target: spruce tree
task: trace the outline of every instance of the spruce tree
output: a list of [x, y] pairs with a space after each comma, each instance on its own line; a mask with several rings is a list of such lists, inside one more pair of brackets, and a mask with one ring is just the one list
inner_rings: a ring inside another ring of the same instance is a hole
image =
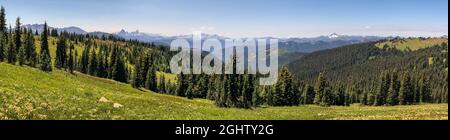
[[47, 23], [45, 23], [43, 28], [43, 32], [41, 38], [41, 42], [40, 59], [40, 69], [46, 72], [51, 72], [52, 70], [51, 58], [49, 50], [48, 35], [48, 30]]
[[403, 76], [400, 86], [399, 93], [399, 104], [402, 105], [412, 104], [413, 102], [413, 88], [411, 83], [411, 79], [408, 73], [404, 73]]
[[119, 55], [116, 55], [115, 61], [112, 69], [112, 79], [120, 82], [126, 83], [127, 81], [127, 72], [126, 70], [124, 61], [120, 57]]
[[98, 62], [97, 55], [95, 47], [93, 47], [92, 49], [92, 53], [91, 51], [88, 67], [88, 74], [93, 76], [97, 76], [97, 72]]
[[3, 6], [1, 6], [0, 15], [0, 62], [4, 61], [4, 60], [6, 56], [7, 44], [8, 39], [7, 34], [6, 19], [6, 15], [5, 10]]
[[145, 87], [150, 90], [153, 91], [157, 91], [157, 82], [156, 71], [156, 67], [155, 69], [152, 65], [147, 72], [146, 76]]
[[97, 76], [102, 78], [106, 78], [108, 73], [107, 70], [107, 61], [106, 56], [107, 54], [104, 47], [102, 47], [99, 52], [97, 72]]
[[181, 74], [178, 74], [177, 79], [177, 86], [176, 95], [181, 97], [185, 97], [186, 96], [185, 94], [188, 87], [187, 82], [190, 82], [186, 80], [186, 74], [185, 76], [182, 72]]
[[0, 34], [2, 33], [6, 34], [7, 32], [6, 18], [6, 14], [5, 9], [2, 5], [1, 7], [0, 12]]
[[144, 80], [141, 79], [145, 78], [142, 74], [141, 76], [142, 71], [141, 73], [142, 69], [141, 66], [142, 62], [141, 57], [138, 57], [135, 62], [133, 71], [132, 75], [132, 79], [131, 81], [132, 87], [137, 88], [139, 88], [143, 85], [142, 81]]
[[314, 103], [318, 105], [320, 105], [323, 100], [322, 98], [323, 98], [325, 92], [325, 88], [326, 89], [328, 84], [325, 78], [323, 73], [320, 73], [318, 79], [317, 79], [314, 92], [315, 92], [315, 96]]
[[21, 33], [22, 35], [21, 27], [20, 18], [19, 16], [16, 20], [16, 24], [15, 28], [14, 35], [15, 52], [19, 52], [20, 49], [22, 45], [22, 43], [21, 38], [22, 40]]
[[[86, 74], [87, 74], [89, 70], [90, 52], [90, 47], [88, 46], [83, 50], [80, 60], [80, 72]], [[114, 61], [113, 64], [115, 63]]]
[[329, 88], [331, 87], [326, 87], [323, 93], [321, 102], [318, 104], [321, 106], [328, 106], [332, 105], [333, 101], [332, 89]]
[[47, 72], [51, 72], [52, 70], [51, 65], [47, 65], [51, 63], [51, 57], [50, 59], [49, 55], [45, 55], [48, 53], [44, 50], [41, 55], [40, 58], [41, 59], [40, 62], [41, 63], [40, 68], [41, 70]]
[[0, 62], [3, 62], [5, 58], [5, 52], [6, 44], [6, 40], [4, 36], [7, 36], [2, 32], [0, 32]]
[[390, 80], [389, 75], [385, 72], [383, 72], [380, 76], [380, 77], [378, 85], [378, 91], [376, 96], [374, 105], [378, 106], [385, 105], [387, 96], [389, 90]]
[[74, 59], [74, 55], [73, 50], [74, 52], [74, 47], [72, 44], [69, 48], [69, 56], [67, 62], [67, 70], [71, 73], [75, 72], [74, 71], [74, 63], [75, 65]]
[[26, 59], [25, 57], [26, 62], [26, 66], [27, 65], [31, 67], [36, 67], [37, 61], [37, 55], [34, 41], [34, 37], [31, 30], [29, 30], [26, 35], [26, 38], [24, 43], [25, 53]]
[[159, 93], [168, 93], [166, 89], [166, 82], [165, 77], [166, 76], [162, 75], [159, 77], [159, 81], [158, 88]]
[[245, 108], [250, 108], [252, 105], [252, 101], [253, 97], [252, 97], [254, 93], [254, 85], [253, 81], [254, 81], [253, 75], [249, 74], [245, 74], [244, 77], [243, 87], [242, 92], [242, 107]]
[[65, 68], [66, 67], [67, 53], [67, 49], [66, 40], [64, 36], [60, 36], [57, 43], [55, 63], [55, 67], [59, 69]]
[[391, 80], [388, 93], [387, 104], [392, 106], [397, 105], [399, 104], [398, 93], [399, 95], [400, 82], [398, 80], [398, 75], [395, 73], [394, 73], [391, 78]]
[[11, 64], [15, 64], [16, 62], [16, 58], [17, 54], [15, 50], [15, 47], [14, 42], [12, 37], [10, 35], [7, 47], [6, 58], [7, 56], [7, 62]]
[[218, 76], [214, 75], [210, 78], [210, 82], [208, 83], [208, 87], [206, 99], [212, 100], [216, 100], [216, 92], [217, 92], [216, 88], [219, 88], [215, 86], [217, 85], [216, 81], [217, 83], [217, 77]]
[[314, 88], [312, 87], [308, 84], [306, 84], [303, 91], [302, 100], [303, 101], [302, 104], [313, 104], [314, 102]]
[[421, 76], [419, 83], [419, 93], [420, 97], [419, 101], [420, 103], [424, 103], [429, 102], [431, 94], [431, 91], [429, 83], [427, 79], [427, 78], [424, 77], [426, 76]]
[[25, 47], [20, 47], [18, 57], [18, 61], [20, 66], [24, 65], [26, 62], [26, 52]]
[[216, 79], [217, 80], [216, 83], [218, 85], [216, 85], [218, 93], [217, 93], [215, 102], [216, 106], [221, 107], [230, 107], [227, 104], [228, 97], [227, 92], [229, 91], [229, 87], [226, 81], [228, 80], [226, 75], [222, 75], [221, 77]]

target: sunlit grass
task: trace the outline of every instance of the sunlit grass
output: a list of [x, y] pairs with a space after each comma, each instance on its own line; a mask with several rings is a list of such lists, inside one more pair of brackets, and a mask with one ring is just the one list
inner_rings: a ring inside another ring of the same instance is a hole
[[258, 108], [249, 110], [243, 109], [237, 109], [219, 108], [215, 107], [212, 101], [200, 99], [192, 100], [167, 95], [163, 95], [134, 89], [127, 84], [118, 83], [114, 81], [84, 75], [77, 73], [73, 75], [62, 71], [55, 71], [51, 73], [45, 73], [33, 68], [22, 67], [1, 63], [0, 70], [0, 119], [26, 120], [27, 119], [39, 120], [43, 119], [58, 120], [114, 120], [118, 119], [145, 120], [238, 120], [325, 120], [329, 119], [348, 120], [397, 119], [395, 120], [426, 119], [441, 119], [448, 120], [448, 104], [424, 105], [389, 107], [367, 107], [354, 105], [350, 107], [320, 107], [311, 105], [295, 107], [278, 107]]
[[410, 49], [408, 50], [415, 51], [421, 49], [432, 47], [436, 45], [440, 45], [443, 43], [448, 43], [448, 39], [440, 38], [423, 39], [417, 38], [412, 38], [414, 39], [398, 40], [392, 41], [392, 40], [379, 43], [378, 43], [375, 45], [379, 48], [384, 48], [386, 44], [389, 48], [393, 48], [398, 49], [404, 51]]

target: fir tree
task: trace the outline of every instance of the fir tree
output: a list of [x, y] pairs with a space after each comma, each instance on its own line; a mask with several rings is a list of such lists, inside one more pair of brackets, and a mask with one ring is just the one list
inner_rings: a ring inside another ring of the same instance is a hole
[[159, 77], [159, 81], [158, 88], [159, 93], [168, 93], [166, 89], [166, 81], [164, 75], [162, 75]]
[[25, 49], [25, 53], [26, 59], [25, 57], [26, 62], [26, 66], [27, 65], [31, 67], [36, 67], [37, 61], [37, 55], [35, 46], [34, 41], [34, 37], [31, 31], [32, 30], [29, 30], [26, 35], [26, 38], [24, 44]]
[[419, 84], [419, 93], [420, 97], [419, 101], [420, 103], [424, 103], [429, 102], [431, 94], [431, 91], [429, 83], [426, 77], [425, 79], [425, 76], [422, 76], [420, 79]]
[[73, 73], [74, 69], [74, 63], [75, 65], [74, 59], [74, 55], [73, 50], [74, 52], [74, 47], [72, 44], [69, 49], [69, 56], [67, 62], [67, 70], [71, 73]]
[[247, 74], [245, 75], [244, 76], [244, 80], [242, 92], [242, 107], [245, 108], [250, 108], [252, 105], [253, 96], [254, 92], [254, 82], [253, 84], [254, 79], [252, 75]]
[[127, 81], [127, 76], [128, 78], [127, 74], [124, 61], [118, 56], [117, 55], [114, 63], [114, 64], [112, 68], [112, 79], [120, 82], [126, 83]]
[[387, 96], [389, 90], [390, 80], [389, 75], [387, 73], [383, 72], [380, 77], [378, 88], [378, 91], [376, 96], [374, 105], [378, 106], [385, 105]]
[[15, 48], [15, 52], [19, 52], [20, 49], [22, 45], [22, 43], [21, 38], [22, 40], [21, 33], [22, 35], [21, 27], [20, 18], [19, 16], [16, 20], [16, 24], [14, 34], [14, 40]]
[[46, 72], [51, 72], [52, 70], [51, 66], [47, 64], [50, 64], [51, 62], [51, 57], [50, 59], [49, 55], [45, 55], [48, 53], [44, 50], [41, 55], [40, 58], [41, 59], [40, 62], [41, 62], [40, 69]]
[[312, 87], [308, 84], [306, 84], [303, 90], [302, 100], [302, 104], [313, 104], [314, 102], [314, 88]]
[[0, 32], [6, 34], [7, 32], [6, 18], [6, 14], [5, 10], [3, 6], [1, 6], [0, 15]]
[[188, 87], [186, 86], [188, 86], [187, 83], [188, 82], [186, 78], [186, 75], [185, 75], [181, 73], [182, 74], [178, 74], [177, 79], [177, 86], [176, 95], [181, 97], [185, 97], [186, 96], [185, 94]]
[[97, 76], [97, 72], [98, 62], [97, 55], [95, 47], [93, 47], [92, 52], [91, 51], [88, 67], [88, 74], [93, 76]]
[[315, 86], [314, 93], [315, 91], [315, 96], [314, 103], [318, 105], [322, 103], [321, 102], [323, 101], [322, 97], [323, 98], [325, 92], [325, 88], [326, 89], [328, 84], [325, 78], [323, 73], [320, 73]]
[[[83, 50], [80, 60], [81, 58], [80, 62], [79, 67], [80, 65], [80, 72], [83, 73], [87, 74], [89, 69], [90, 53], [90, 48], [89, 46], [87, 47]], [[113, 63], [114, 65], [114, 62]]]
[[412, 104], [413, 102], [413, 88], [411, 83], [411, 79], [409, 75], [410, 74], [404, 73], [403, 76], [400, 86], [399, 93], [399, 104], [402, 105]]
[[67, 51], [66, 38], [65, 40], [64, 36], [60, 36], [56, 46], [57, 47], [56, 50], [55, 67], [59, 69], [67, 67], [66, 66], [67, 55]]
[[7, 34], [6, 19], [6, 15], [5, 10], [3, 6], [1, 6], [0, 15], [0, 62], [4, 61], [6, 53], [5, 51], [7, 50], [7, 44], [8, 39]]
[[141, 67], [142, 62], [141, 57], [138, 57], [135, 62], [133, 71], [132, 75], [132, 79], [131, 81], [132, 87], [136, 88], [140, 88], [143, 84], [143, 79], [146, 78], [142, 75], [141, 74], [143, 69]]
[[41, 42], [40, 59], [40, 69], [47, 72], [51, 72], [52, 71], [52, 67], [51, 60], [48, 43], [48, 30], [47, 23], [44, 24], [43, 32], [41, 38]]
[[0, 32], [0, 62], [4, 61], [5, 57], [5, 55], [6, 41], [5, 36], [7, 35], [2, 32]]
[[26, 62], [26, 52], [25, 47], [20, 47], [18, 57], [18, 61], [20, 66], [24, 65]]
[[390, 84], [388, 93], [387, 104], [393, 106], [393, 105], [397, 105], [399, 104], [398, 93], [399, 95], [400, 82], [398, 80], [398, 75], [394, 73], [392, 76]]
[[6, 58], [7, 56], [7, 62], [11, 64], [15, 64], [16, 62], [16, 58], [17, 54], [15, 50], [15, 47], [14, 42], [11, 36], [10, 35], [7, 47]]
[[150, 67], [148, 71], [147, 70], [145, 85], [146, 88], [152, 91], [157, 91], [157, 83], [156, 70], [153, 66], [151, 67]]

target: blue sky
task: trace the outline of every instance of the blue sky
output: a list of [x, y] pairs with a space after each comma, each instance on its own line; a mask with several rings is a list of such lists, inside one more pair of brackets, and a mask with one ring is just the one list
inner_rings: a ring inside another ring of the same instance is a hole
[[77, 26], [89, 31], [117, 32], [122, 29], [167, 35], [176, 35], [185, 34], [200, 30], [207, 33], [216, 34], [233, 37], [259, 37], [263, 36], [286, 37], [311, 37], [330, 34], [335, 32], [341, 34], [353, 35], [410, 36], [439, 36], [448, 34], [448, 0], [0, 0], [0, 4], [6, 8], [7, 12], [8, 23], [14, 23], [15, 18], [20, 16], [24, 24], [30, 24], [48, 22], [50, 26], [60, 27]]

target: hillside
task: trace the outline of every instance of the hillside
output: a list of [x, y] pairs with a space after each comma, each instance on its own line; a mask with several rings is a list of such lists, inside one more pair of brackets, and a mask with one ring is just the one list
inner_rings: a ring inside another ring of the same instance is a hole
[[[413, 79], [418, 79], [422, 76], [427, 77], [431, 83], [432, 92], [436, 98], [443, 97], [447, 97], [448, 86], [448, 82], [440, 82], [447, 81], [448, 75], [448, 50], [447, 39], [438, 38], [424, 39], [412, 39], [391, 40], [358, 44], [312, 53], [305, 56], [300, 59], [289, 64], [289, 68], [296, 76], [299, 80], [315, 81], [320, 72], [325, 72], [327, 78], [334, 83], [350, 83], [355, 89], [368, 92], [373, 90], [379, 80], [379, 77], [383, 72], [396, 73], [408, 72], [412, 74]], [[392, 49], [388, 47], [379, 48], [380, 44], [390, 44], [398, 49]], [[402, 46], [410, 46], [410, 51], [403, 51]]]
[[151, 92], [134, 89], [127, 84], [122, 84], [114, 81], [87, 76], [79, 73], [73, 75], [62, 71], [55, 71], [51, 73], [45, 73], [32, 68], [15, 66], [3, 63], [0, 63], [0, 104], [0, 120], [22, 120], [29, 119], [38, 120], [42, 119], [59, 120], [93, 120], [104, 119], [108, 120], [123, 119], [139, 120], [143, 119], [160, 120], [214, 120], [218, 119], [235, 120], [233, 119], [258, 120], [289, 120], [344, 119], [448, 119], [448, 104], [432, 105], [404, 106], [392, 107], [362, 107], [358, 106], [346, 107], [319, 107], [315, 106], [281, 107], [260, 108], [251, 110], [239, 109], [226, 109], [216, 107], [211, 101], [203, 100], [190, 100], [183, 98], [158, 94]]
[[444, 38], [427, 38], [429, 39], [423, 38], [411, 38], [409, 39], [397, 39], [385, 41], [380, 42], [376, 44], [377, 47], [381, 49], [386, 48], [393, 48], [404, 51], [407, 50], [412, 51], [416, 51], [420, 49], [423, 49], [435, 46], [436, 45], [440, 45], [443, 43], [448, 43], [448, 39]]

